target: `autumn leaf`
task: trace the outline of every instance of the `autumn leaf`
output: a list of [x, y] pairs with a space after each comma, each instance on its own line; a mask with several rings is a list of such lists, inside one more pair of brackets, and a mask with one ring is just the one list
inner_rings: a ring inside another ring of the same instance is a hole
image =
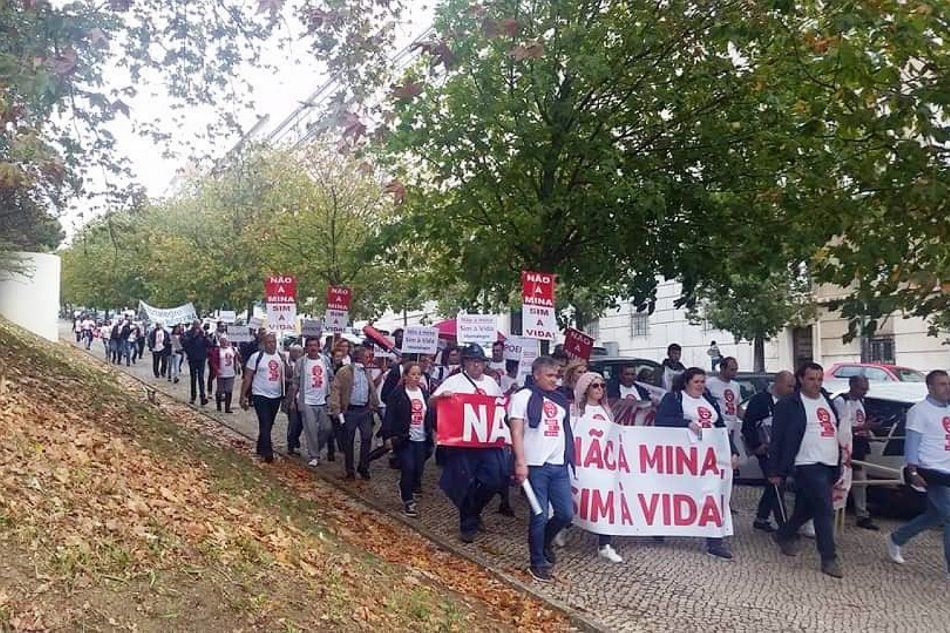
[[444, 41], [427, 40], [414, 44], [412, 50], [419, 50], [433, 58], [432, 65], [435, 66], [441, 64], [448, 68], [455, 66], [456, 58], [454, 54]]
[[544, 46], [539, 42], [534, 42], [523, 45], [517, 45], [509, 51], [509, 55], [519, 62], [527, 59], [540, 59], [544, 53]]
[[392, 91], [392, 95], [399, 100], [408, 100], [420, 95], [423, 89], [423, 84], [420, 82], [409, 82], [405, 84], [393, 86]]

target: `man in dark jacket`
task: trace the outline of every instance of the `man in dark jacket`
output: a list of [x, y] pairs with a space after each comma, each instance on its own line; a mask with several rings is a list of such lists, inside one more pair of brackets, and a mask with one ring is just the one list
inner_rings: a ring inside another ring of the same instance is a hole
[[164, 328], [160, 322], [156, 322], [154, 327], [149, 333], [147, 339], [147, 345], [152, 354], [153, 366], [153, 374], [156, 379], [166, 376], [168, 354], [171, 348], [170, 336], [168, 331]]
[[[764, 475], [768, 472], [768, 458], [772, 435], [773, 414], [775, 405], [781, 400], [795, 392], [795, 375], [789, 371], [782, 371], [777, 374], [769, 390], [757, 393], [748, 402], [742, 425], [742, 435], [748, 455], [755, 456]], [[783, 493], [781, 488], [768, 484], [764, 489], [758, 505], [753, 528], [767, 532], [774, 532], [775, 528], [770, 521], [770, 515], [774, 515], [779, 526], [785, 522], [782, 507], [782, 500], [777, 496]]]
[[200, 390], [200, 400], [202, 407], [208, 403], [205, 390], [204, 373], [210, 350], [212, 346], [212, 341], [202, 328], [201, 321], [196, 319], [193, 323], [191, 328], [184, 336], [182, 340], [182, 346], [188, 358], [189, 367], [191, 392], [190, 403], [194, 404]]
[[768, 466], [768, 479], [771, 484], [780, 486], [789, 476], [794, 476], [796, 491], [796, 503], [791, 518], [772, 536], [785, 555], [794, 556], [798, 554], [797, 531], [810, 519], [814, 520], [817, 548], [821, 557], [821, 572], [839, 579], [844, 576], [837, 560], [834, 538], [832, 492], [840, 471], [840, 450], [837, 413], [828, 395], [822, 388], [823, 368], [815, 363], [806, 363], [796, 372], [800, 389], [774, 405], [772, 447]]

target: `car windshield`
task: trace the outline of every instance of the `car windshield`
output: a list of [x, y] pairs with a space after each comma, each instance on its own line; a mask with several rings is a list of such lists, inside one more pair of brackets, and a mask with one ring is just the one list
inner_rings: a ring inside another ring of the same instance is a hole
[[926, 377], [922, 372], [904, 367], [895, 367], [894, 371], [901, 382], [913, 382], [918, 383], [925, 382]]

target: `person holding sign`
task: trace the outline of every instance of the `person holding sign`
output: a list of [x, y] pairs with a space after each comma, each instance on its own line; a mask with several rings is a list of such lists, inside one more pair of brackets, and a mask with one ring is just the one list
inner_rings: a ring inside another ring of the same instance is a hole
[[[493, 497], [508, 485], [508, 466], [502, 448], [477, 448], [444, 446], [440, 449], [443, 461], [443, 470], [439, 485], [459, 511], [460, 539], [467, 544], [473, 542], [481, 523], [481, 512]], [[488, 360], [479, 344], [470, 344], [461, 353], [462, 371], [446, 377], [430, 398], [429, 407], [434, 409], [440, 399], [450, 398], [455, 394], [478, 394], [486, 396], [501, 397], [499, 385], [484, 373]]]
[[282, 402], [286, 387], [285, 382], [291, 374], [282, 355], [277, 350], [276, 333], [270, 332], [263, 337], [263, 349], [255, 353], [247, 360], [242, 383], [240, 405], [243, 410], [248, 410], [252, 401], [259, 423], [259, 433], [256, 446], [256, 453], [267, 463], [273, 462], [274, 458], [272, 440], [273, 425]]
[[[532, 383], [512, 396], [509, 405], [509, 420], [515, 464], [514, 480], [520, 485], [527, 479], [542, 511], [531, 515], [529, 527], [530, 574], [540, 582], [551, 582], [553, 578], [551, 571], [556, 559], [551, 545], [554, 537], [571, 523], [573, 516], [571, 481], [568, 468], [573, 465], [574, 445], [567, 397], [557, 388], [558, 364], [552, 357], [540, 356], [532, 364]], [[553, 515], [549, 520], [547, 510], [549, 503], [553, 510]]]
[[401, 473], [399, 485], [404, 516], [418, 517], [415, 495], [420, 495], [424, 465], [432, 451], [433, 443], [433, 425], [427, 402], [429, 395], [422, 382], [423, 376], [419, 362], [411, 361], [403, 365], [403, 374], [396, 388], [389, 394], [382, 429], [382, 435], [388, 448], [394, 451], [398, 458]]
[[[682, 427], [687, 428], [700, 439], [705, 429], [726, 427], [724, 420], [715, 398], [706, 389], [706, 372], [699, 367], [690, 367], [674, 378], [671, 390], [661, 400], [655, 421], [655, 427]], [[723, 538], [710, 537], [706, 539], [708, 554], [728, 561], [734, 557]], [[732, 468], [736, 469], [738, 453], [730, 435], [729, 441], [732, 458]]]

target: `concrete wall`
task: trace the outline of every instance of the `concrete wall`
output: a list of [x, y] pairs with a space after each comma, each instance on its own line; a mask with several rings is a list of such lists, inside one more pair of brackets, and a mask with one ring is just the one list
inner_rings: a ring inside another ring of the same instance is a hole
[[0, 315], [38, 335], [52, 341], [58, 340], [58, 315], [60, 307], [60, 284], [61, 262], [58, 256], [49, 254], [21, 253], [33, 271], [28, 275], [14, 275], [6, 279], [0, 279]]

